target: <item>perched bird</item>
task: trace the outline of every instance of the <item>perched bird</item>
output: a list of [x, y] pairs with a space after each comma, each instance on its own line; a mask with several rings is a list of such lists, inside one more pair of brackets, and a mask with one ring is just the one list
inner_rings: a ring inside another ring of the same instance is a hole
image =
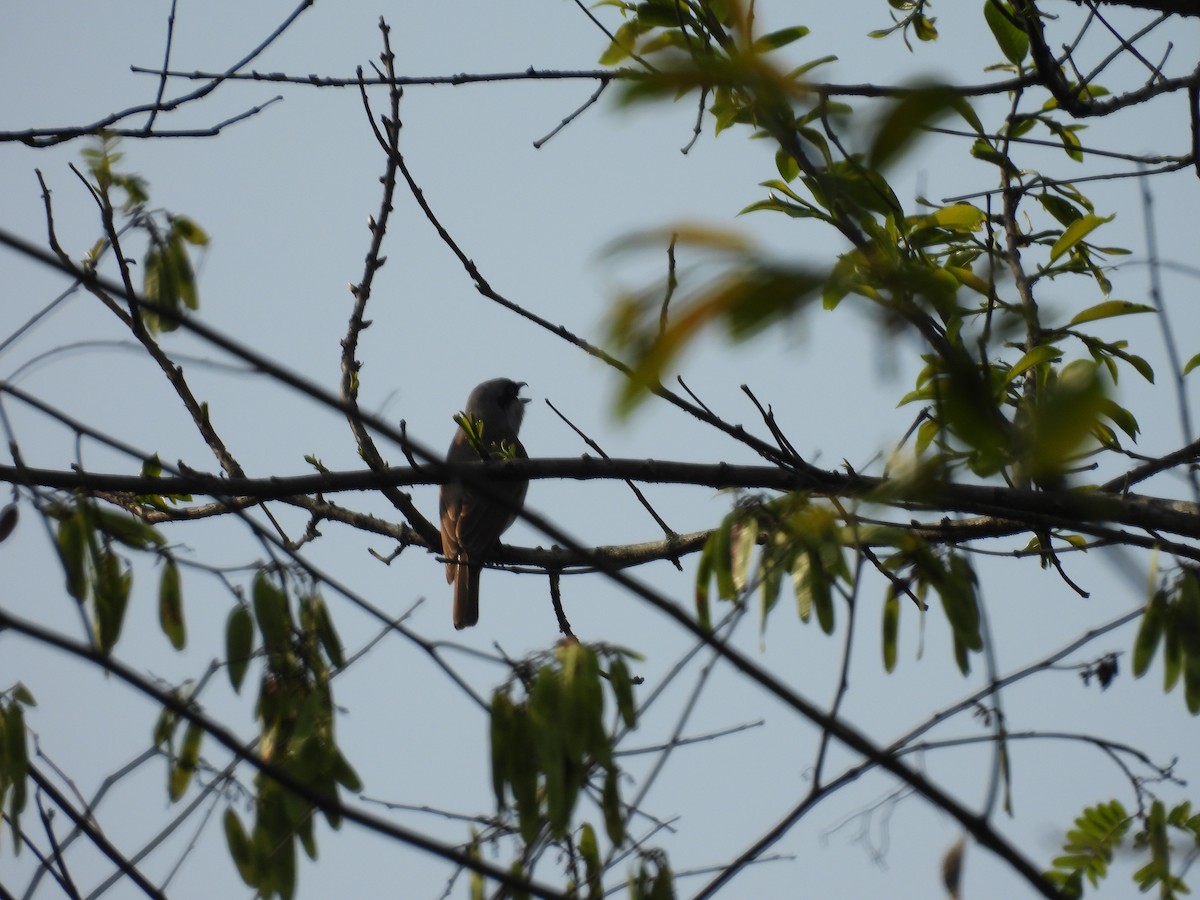
[[[479, 582], [482, 563], [498, 543], [501, 535], [514, 521], [523, 504], [528, 485], [527, 481], [496, 481], [491, 483], [486, 494], [476, 491], [458, 479], [443, 484], [440, 495], [440, 523], [443, 555], [446, 559], [446, 582], [454, 584], [453, 622], [456, 629], [474, 626], [479, 618]], [[512, 457], [523, 459], [528, 457], [517, 436], [528, 398], [518, 396], [525, 383], [499, 378], [483, 382], [472, 391], [463, 412], [464, 421], [454, 436], [447, 454], [447, 463], [462, 463], [483, 459], [504, 458], [510, 448]], [[474, 444], [468, 429], [479, 438]]]

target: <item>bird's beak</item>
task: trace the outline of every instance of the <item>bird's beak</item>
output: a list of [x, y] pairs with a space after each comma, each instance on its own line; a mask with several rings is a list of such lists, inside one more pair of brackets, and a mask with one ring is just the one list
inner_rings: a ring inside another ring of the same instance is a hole
[[[531, 401], [531, 398], [527, 397], [522, 397], [518, 395], [517, 400], [522, 403], [527, 403]], [[527, 383], [521, 381], [518, 385], [518, 389], [525, 387], [527, 387]]]

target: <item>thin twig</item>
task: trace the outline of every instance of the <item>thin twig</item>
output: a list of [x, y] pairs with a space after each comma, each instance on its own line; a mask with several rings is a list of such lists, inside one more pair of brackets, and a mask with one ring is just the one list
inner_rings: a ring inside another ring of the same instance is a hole
[[159, 76], [157, 92], [144, 130], [148, 132], [152, 131], [154, 123], [160, 110], [168, 79], [166, 72], [170, 66], [170, 61], [173, 44], [177, 0], [172, 0], [167, 22], [167, 34], [165, 43], [164, 56], [162, 67], [163, 73]]
[[[114, 131], [130, 137], [149, 137], [144, 129], [128, 131], [112, 127], [125, 119], [155, 110], [169, 112], [207, 96], [223, 83], [235, 77], [237, 72], [256, 58], [281, 36], [316, 0], [302, 0], [275, 30], [247, 54], [223, 72], [211, 74], [203, 79], [207, 83], [191, 92], [167, 101], [134, 106], [99, 119], [88, 125], [63, 128], [31, 129], [15, 132], [0, 132], [0, 142], [14, 141], [38, 148], [48, 147], [81, 137]], [[226, 124], [253, 115], [252, 111], [228, 120]]]
[[[679, 534], [669, 526], [653, 507], [643, 493], [632, 480], [626, 479], [625, 482], [638, 500], [660, 527], [668, 541], [678, 540]], [[583, 441], [604, 459], [610, 458], [597, 442], [584, 433], [547, 399], [546, 403], [567, 426], [573, 430]], [[671, 559], [677, 570], [682, 571], [682, 566], [677, 556]]]
[[[1182, 438], [1186, 444], [1192, 444], [1195, 438], [1182, 362], [1166, 305], [1160, 274], [1156, 223], [1153, 205], [1154, 201], [1147, 178], [1139, 181], [1147, 254], [1149, 280], [1149, 297], [1158, 314], [1158, 321], [1164, 347], [1171, 370], [1176, 399]], [[1200, 502], [1200, 482], [1194, 465], [1184, 466], [1194, 499]]]
[[548, 571], [550, 593], [550, 597], [561, 634], [570, 641], [577, 641], [563, 609], [561, 598], [560, 573], [555, 570]]
[[611, 82], [610, 78], [600, 79], [599, 85], [589, 98], [569, 115], [561, 120], [559, 124], [543, 137], [536, 140], [531, 144], [535, 149], [539, 149], [574, 121], [599, 100], [603, 92]]

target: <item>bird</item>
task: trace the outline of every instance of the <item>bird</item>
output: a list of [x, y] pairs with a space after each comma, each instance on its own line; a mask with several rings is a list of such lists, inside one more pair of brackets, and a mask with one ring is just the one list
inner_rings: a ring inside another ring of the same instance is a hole
[[[475, 490], [458, 478], [444, 483], [440, 492], [440, 530], [447, 582], [454, 584], [453, 625], [458, 630], [476, 625], [479, 617], [479, 585], [481, 565], [499, 542], [500, 535], [513, 523], [522, 507], [528, 486], [527, 480], [508, 480], [489, 482], [486, 492]], [[506, 378], [496, 378], [481, 383], [472, 390], [447, 453], [447, 463], [453, 464], [506, 457], [525, 459], [528, 455], [517, 437], [528, 399], [520, 397], [518, 392], [527, 384]], [[468, 428], [480, 439], [473, 440]]]

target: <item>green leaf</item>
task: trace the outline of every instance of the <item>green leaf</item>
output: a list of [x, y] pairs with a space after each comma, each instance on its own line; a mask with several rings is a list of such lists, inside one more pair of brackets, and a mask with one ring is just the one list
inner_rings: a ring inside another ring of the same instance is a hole
[[1165, 694], [1173, 690], [1182, 672], [1184, 661], [1184, 653], [1183, 644], [1175, 624], [1175, 607], [1171, 605], [1168, 609], [1167, 625], [1164, 629], [1163, 656], [1164, 684], [1163, 689]]
[[17, 524], [19, 516], [18, 507], [13, 503], [9, 503], [0, 510], [0, 543], [11, 535]]
[[[164, 706], [159, 715], [152, 733], [155, 746], [168, 751], [174, 735], [179, 720], [177, 714], [169, 708]], [[178, 691], [172, 691], [171, 696], [178, 697]]]
[[1052, 263], [1077, 245], [1089, 234], [1101, 225], [1113, 220], [1115, 215], [1103, 217], [1091, 213], [1082, 216], [1065, 229], [1063, 233], [1051, 248], [1049, 261]]
[[170, 255], [160, 246], [152, 246], [143, 258], [143, 285], [142, 296], [159, 309], [142, 308], [139, 310], [145, 325], [152, 333], [167, 333], [175, 330], [180, 326], [174, 317], [161, 315], [160, 309], [170, 313], [178, 310], [180, 298]]
[[781, 148], [776, 151], [775, 158], [777, 170], [785, 183], [793, 181], [800, 173], [800, 169], [798, 164], [792, 154]]
[[345, 665], [344, 651], [342, 644], [334, 626], [326, 605], [320, 595], [314, 595], [312, 599], [315, 629], [318, 637], [330, 661], [335, 668], [340, 669]]
[[619, 846], [623, 843], [625, 835], [625, 824], [620, 801], [618, 785], [618, 776], [616, 771], [609, 769], [606, 773], [602, 796], [602, 805], [607, 835], [614, 846]]
[[123, 569], [119, 557], [105, 548], [100, 548], [97, 555], [93, 556], [94, 577], [92, 585], [94, 604], [96, 637], [99, 650], [106, 654], [110, 654], [121, 634], [133, 577], [129, 570]]
[[1084, 876], [1094, 887], [1105, 877], [1115, 850], [1133, 822], [1117, 800], [1086, 808], [1075, 821], [1075, 827], [1068, 832], [1063, 846], [1064, 854], [1053, 860], [1055, 881], [1065, 886], [1076, 885], [1081, 893]]
[[1196, 354], [1188, 360], [1182, 371], [1182, 375], [1187, 375], [1199, 365], [1200, 365], [1200, 354]]
[[1068, 200], [1050, 193], [1043, 193], [1034, 195], [1046, 211], [1065, 227], [1069, 226], [1084, 215], [1082, 211]]
[[804, 26], [793, 26], [764, 35], [756, 39], [752, 45], [753, 51], [759, 53], [767, 52], [787, 45], [810, 34], [810, 29]]
[[809, 551], [810, 563], [808, 569], [808, 585], [811, 595], [813, 607], [816, 613], [818, 623], [824, 633], [828, 635], [833, 633], [835, 626], [835, 612], [832, 588], [832, 580], [825, 568], [819, 551]]
[[579, 852], [585, 863], [585, 877], [589, 899], [602, 897], [603, 893], [602, 882], [602, 867], [597, 838], [593, 827], [588, 823], [583, 823], [577, 843]]
[[1002, 153], [984, 138], [979, 138], [972, 146], [970, 153], [975, 158], [991, 163], [1004, 170], [1014, 177], [1019, 177], [1020, 173], [1018, 169], [1006, 155]]
[[715, 553], [716, 532], [712, 532], [706, 541], [698, 561], [694, 594], [698, 624], [706, 630], [711, 630], [712, 626], [709, 598], [709, 588], [713, 572], [713, 557]]
[[334, 748], [334, 762], [332, 770], [333, 776], [337, 783], [351, 793], [358, 793], [362, 791], [363, 784], [359, 775], [340, 751]]
[[1140, 677], [1145, 674], [1162, 637], [1166, 617], [1167, 597], [1162, 591], [1156, 591], [1147, 606], [1135, 640], [1132, 661], [1132, 670], [1135, 677]]
[[561, 682], [552, 668], [544, 666], [537, 674], [529, 699], [529, 710], [537, 754], [537, 765], [543, 778], [546, 815], [552, 836], [562, 838], [569, 826], [571, 809], [568, 800], [570, 793], [566, 784], [567, 774], [566, 770], [567, 758], [563, 741], [569, 736], [578, 738], [578, 734], [564, 722], [564, 693]]
[[677, 6], [668, 0], [647, 0], [636, 5], [636, 16], [643, 26], [672, 27], [680, 27], [681, 15], [686, 22], [693, 20], [686, 8]]
[[96, 527], [113, 539], [133, 549], [148, 550], [165, 546], [167, 541], [153, 526], [133, 516], [102, 508], [93, 508], [92, 512]]
[[1059, 477], [1072, 456], [1092, 432], [1104, 410], [1105, 389], [1095, 364], [1089, 360], [1075, 360], [1062, 368], [1032, 410], [1031, 421], [1032, 446], [1028, 457], [1030, 474], [1036, 479]]
[[930, 42], [936, 40], [938, 35], [935, 25], [936, 19], [917, 14], [913, 18], [912, 22], [914, 31], [918, 39], [924, 42]]
[[809, 572], [811, 565], [809, 553], [801, 552], [795, 555], [790, 572], [792, 577], [794, 593], [797, 601], [798, 616], [802, 622], [808, 622], [812, 614], [813, 604], [813, 598], [809, 578]]
[[1150, 383], [1154, 383], [1154, 373], [1152, 368], [1146, 360], [1133, 354], [1125, 354], [1117, 354], [1136, 369], [1141, 376]]
[[827, 55], [808, 61], [793, 69], [787, 75], [788, 80], [796, 81], [810, 71], [822, 65], [839, 60], [836, 55]]
[[892, 673], [896, 667], [899, 615], [900, 607], [899, 598], [894, 588], [889, 587], [883, 606], [882, 646], [884, 668], [886, 672]]
[[163, 466], [160, 458], [156, 452], [154, 455], [144, 460], [141, 471], [142, 478], [158, 478], [162, 476]]
[[624, 24], [617, 30], [609, 47], [601, 56], [599, 60], [600, 65], [610, 66], [615, 65], [628, 57], [632, 54], [637, 38], [643, 29], [642, 23], [635, 19]]
[[12, 690], [13, 699], [26, 706], [33, 707], [37, 706], [35, 698], [25, 685], [18, 681]]
[[253, 647], [253, 622], [249, 610], [240, 604], [233, 608], [228, 619], [226, 630], [226, 659], [230, 681], [234, 691], [239, 692], [249, 664]]
[[172, 234], [191, 244], [199, 246], [207, 245], [210, 241], [207, 233], [188, 217], [180, 216], [170, 216]]
[[666, 865], [660, 863], [648, 895], [648, 900], [675, 900], [675, 896], [672, 873]]
[[1185, 659], [1183, 671], [1186, 707], [1191, 715], [1200, 715], [1200, 656], [1190, 655]]
[[791, 541], [781, 533], [774, 533], [764, 547], [761, 556], [759, 570], [759, 590], [762, 614], [762, 628], [765, 628], [766, 618], [778, 600], [784, 575], [788, 570], [793, 552], [790, 546]]
[[510, 775], [510, 783], [518, 813], [518, 824], [521, 837], [528, 845], [535, 839], [541, 826], [538, 799], [538, 789], [537, 745], [530, 717], [525, 709], [517, 708], [513, 720], [513, 736]]
[[24, 808], [25, 799], [25, 783], [28, 773], [28, 760], [27, 735], [22, 705], [16, 702], [7, 704], [0, 712], [3, 716], [3, 747], [0, 756], [4, 763], [3, 770], [0, 770], [0, 785], [6, 781], [21, 793], [19, 798], [15, 796], [11, 808], [18, 812]]
[[609, 668], [610, 680], [619, 712], [626, 727], [631, 729], [637, 726], [637, 712], [632, 689], [632, 681], [626, 664], [621, 656], [613, 658]]
[[1064, 351], [1053, 345], [1046, 344], [1035, 347], [1026, 353], [1010, 368], [1005, 377], [1005, 385], [1009, 384], [1018, 377], [1030, 369], [1044, 363], [1061, 359]]
[[161, 628], [176, 650], [182, 650], [186, 644], [186, 630], [183, 616], [180, 577], [177, 564], [174, 559], [168, 559], [163, 569], [159, 589], [159, 614]]
[[982, 649], [981, 619], [975, 587], [975, 575], [969, 564], [963, 556], [956, 554], [950, 556], [944, 577], [938, 585], [939, 591], [947, 617], [956, 637], [966, 649], [977, 651]]
[[6, 817], [11, 827], [14, 854], [19, 854], [23, 843], [20, 816], [27, 802], [27, 784], [28, 764], [26, 731], [21, 704], [14, 702], [0, 708], [0, 808], [4, 805], [8, 793]]
[[1021, 66], [1029, 52], [1029, 37], [1012, 20], [1015, 16], [1009, 3], [1000, 4], [999, 0], [985, 0], [984, 13], [988, 25], [1002, 53], [1015, 66]]
[[739, 595], [745, 591], [749, 582], [749, 571], [756, 549], [759, 531], [757, 522], [753, 516], [741, 516], [735, 521], [731, 530], [731, 570], [735, 592]]
[[88, 595], [88, 581], [85, 560], [85, 549], [91, 538], [91, 529], [90, 518], [86, 516], [81, 507], [77, 507], [72, 514], [60, 522], [56, 538], [57, 547], [65, 570], [67, 591], [80, 603], [84, 602]]
[[941, 207], [926, 215], [911, 218], [906, 222], [914, 227], [940, 227], [958, 231], [968, 232], [979, 231], [986, 219], [986, 212], [966, 202]]
[[1071, 159], [1077, 162], [1083, 162], [1082, 144], [1076, 133], [1080, 126], [1064, 126], [1053, 120], [1045, 118], [1038, 119], [1054, 134], [1059, 138], [1066, 152]]
[[507, 693], [497, 690], [493, 695], [490, 713], [490, 739], [493, 788], [497, 804], [497, 813], [501, 812], [505, 806], [505, 786], [511, 781], [514, 736], [515, 710], [511, 699]]
[[713, 568], [716, 578], [719, 599], [735, 601], [737, 594], [732, 568], [732, 557], [731, 536], [734, 516], [730, 515], [723, 520], [715, 535], [716, 539], [712, 561]]
[[253, 584], [252, 593], [254, 613], [266, 650], [270, 653], [283, 653], [288, 650], [291, 632], [291, 621], [288, 609], [286, 593], [272, 582], [262, 570], [256, 574]]
[[169, 784], [169, 795], [172, 802], [178, 801], [184, 794], [195, 772], [199, 757], [199, 752], [204, 732], [202, 727], [195, 722], [189, 722], [179, 753], [170, 771]]
[[1101, 413], [1112, 421], [1126, 434], [1135, 441], [1141, 429], [1132, 413], [1109, 398], [1104, 397], [1100, 406]]
[[1119, 300], [1109, 300], [1095, 305], [1084, 310], [1074, 316], [1067, 325], [1072, 326], [1086, 322], [1132, 314], [1156, 312], [1155, 308], [1148, 305]]
[[177, 238], [173, 238], [167, 242], [166, 251], [169, 257], [180, 299], [186, 308], [193, 311], [198, 309], [198, 287], [196, 283], [194, 272], [183, 241]]

